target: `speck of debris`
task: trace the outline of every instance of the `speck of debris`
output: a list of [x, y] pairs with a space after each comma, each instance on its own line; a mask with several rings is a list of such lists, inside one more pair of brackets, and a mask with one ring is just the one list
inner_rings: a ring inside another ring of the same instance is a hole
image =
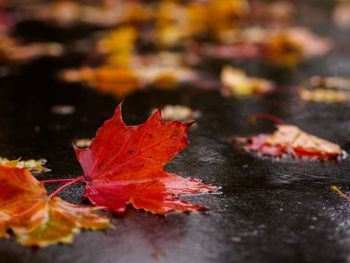
[[71, 105], [58, 105], [51, 107], [50, 111], [52, 112], [50, 113], [61, 115], [70, 115], [75, 113], [75, 107]]
[[231, 236], [231, 241], [239, 243], [237, 242], [241, 242], [241, 238], [237, 236], [233, 236], [232, 238]]
[[78, 139], [74, 141], [74, 145], [80, 148], [88, 148], [91, 144], [92, 140], [87, 138], [82, 138], [84, 139]]
[[151, 254], [152, 258], [154, 258], [156, 260], [160, 260], [161, 257], [166, 257], [166, 254], [163, 252], [159, 251], [155, 251]]

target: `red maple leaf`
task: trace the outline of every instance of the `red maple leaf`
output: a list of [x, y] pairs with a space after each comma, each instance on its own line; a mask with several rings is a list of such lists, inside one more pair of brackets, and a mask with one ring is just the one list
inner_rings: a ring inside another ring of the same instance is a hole
[[128, 126], [122, 121], [121, 106], [117, 106], [113, 117], [105, 122], [103, 126], [97, 131], [96, 136], [89, 148], [83, 149], [75, 148], [77, 157], [83, 169], [86, 183], [85, 195], [94, 205], [104, 207], [108, 210], [122, 214], [130, 203], [135, 209], [142, 209], [157, 214], [165, 214], [171, 211], [184, 212], [202, 210], [206, 208], [179, 199], [178, 195], [213, 192], [217, 188], [202, 183], [196, 179], [183, 178], [175, 174], [168, 173], [162, 169], [176, 154], [188, 145], [187, 138], [187, 132], [190, 125], [175, 121], [166, 122], [162, 121], [160, 111], [156, 111], [145, 123], [135, 126]]

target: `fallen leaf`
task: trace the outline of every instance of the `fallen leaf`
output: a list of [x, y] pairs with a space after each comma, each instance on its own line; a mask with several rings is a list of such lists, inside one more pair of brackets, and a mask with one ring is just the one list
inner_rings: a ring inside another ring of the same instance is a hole
[[286, 33], [282, 32], [282, 33], [271, 36], [266, 43], [264, 47], [264, 51], [263, 53], [265, 60], [275, 65], [283, 67], [294, 67], [298, 65], [304, 58], [304, 51], [302, 43], [301, 43]]
[[314, 33], [308, 29], [304, 27], [291, 27], [291, 28], [287, 30], [287, 34], [293, 39], [300, 43], [303, 48], [303, 54], [306, 59], [322, 56], [326, 54], [331, 51], [333, 47], [333, 43], [331, 39], [326, 37], [319, 36]]
[[68, 82], [83, 82], [101, 92], [106, 94], [110, 94], [114, 95], [117, 99], [123, 98], [142, 87], [142, 84], [138, 75], [134, 72], [132, 70], [120, 68], [105, 67], [95, 68], [84, 67], [77, 70], [68, 70], [64, 71], [61, 75], [62, 79]]
[[151, 85], [158, 88], [165, 89], [175, 89], [179, 86], [176, 85], [183, 82], [188, 82], [196, 80], [198, 78], [196, 72], [188, 67], [177, 65], [173, 66], [161, 65], [141, 65], [135, 67], [134, 70], [139, 77], [145, 85]]
[[328, 159], [334, 159], [344, 156], [344, 151], [338, 145], [309, 134], [301, 130], [297, 126], [283, 124], [281, 125], [277, 125], [277, 131], [271, 134], [262, 134], [249, 138], [242, 138], [240, 141], [246, 144], [243, 148], [248, 151], [252, 151], [271, 156], [278, 157], [286, 154], [299, 158], [305, 157], [309, 158]]
[[277, 66], [288, 67], [292, 68], [296, 66], [304, 60], [325, 55], [332, 49], [332, 43], [329, 39], [318, 36], [310, 31], [309, 29], [302, 27], [291, 27], [286, 30], [277, 32], [271, 31], [266, 38], [262, 52], [262, 56], [269, 62]]
[[313, 102], [336, 103], [346, 102], [346, 101], [350, 100], [350, 78], [342, 77], [326, 77], [314, 76], [309, 79], [299, 87], [299, 95], [302, 100]]
[[50, 198], [42, 184], [34, 178], [29, 170], [0, 165], [0, 237], [7, 238], [11, 237], [7, 230], [12, 230], [18, 243], [27, 246], [35, 246], [44, 247], [52, 244], [63, 243], [72, 244], [73, 234], [82, 229], [103, 229], [110, 226], [108, 217], [94, 213], [95, 209], [85, 206], [70, 204], [57, 197]]
[[[161, 111], [162, 119], [168, 121], [174, 120], [178, 120], [184, 122], [193, 122], [193, 121], [201, 116], [201, 112], [199, 111], [195, 111], [190, 108], [186, 106], [180, 105], [165, 105], [165, 106], [161, 108]], [[158, 110], [153, 108], [152, 113]]]
[[104, 207], [108, 210], [120, 213], [124, 212], [128, 203], [137, 209], [142, 209], [157, 214], [165, 214], [171, 211], [181, 212], [205, 210], [205, 208], [179, 199], [178, 195], [214, 192], [216, 188], [202, 183], [196, 179], [183, 178], [175, 174], [165, 172], [163, 168], [177, 153], [187, 146], [187, 131], [190, 125], [175, 121], [166, 122], [162, 121], [160, 111], [155, 112], [145, 123], [137, 126], [128, 126], [122, 121], [121, 107], [117, 106], [113, 117], [105, 122], [103, 126], [97, 131], [96, 137], [92, 142], [90, 147], [86, 149], [75, 148], [77, 156], [83, 169], [86, 183], [85, 196], [95, 205]]
[[128, 69], [101, 67], [103, 68], [96, 69], [94, 73], [94, 78], [91, 83], [94, 86], [100, 91], [108, 94], [112, 94], [118, 98], [123, 98], [141, 87], [140, 81], [138, 76], [132, 71]]
[[0, 165], [4, 165], [12, 167], [23, 168], [25, 168], [31, 171], [32, 172], [38, 173], [43, 172], [47, 172], [51, 171], [51, 170], [44, 166], [47, 162], [47, 160], [45, 159], [33, 160], [35, 159], [25, 160], [16, 159], [18, 160], [8, 160], [10, 159], [4, 157], [0, 157]]
[[98, 41], [97, 46], [97, 50], [102, 53], [106, 55], [107, 65], [115, 68], [126, 68], [128, 67], [134, 51], [134, 46], [137, 39], [138, 32], [132, 27], [127, 26], [125, 27], [121, 27], [112, 31], [108, 35]]
[[350, 27], [350, 3], [347, 1], [340, 1], [342, 2], [337, 2], [337, 4], [332, 13], [332, 19], [335, 25], [340, 28], [345, 29], [349, 29]]
[[294, 4], [288, 1], [276, 1], [278, 2], [273, 2], [269, 4], [266, 4], [261, 6], [262, 10], [260, 11], [262, 16], [263, 16], [263, 19], [267, 19], [270, 23], [283, 26], [287, 26], [293, 23], [294, 18], [296, 13], [296, 8]]
[[235, 96], [233, 95], [240, 96], [247, 96], [255, 94], [260, 94], [265, 93], [271, 91], [274, 87], [273, 83], [267, 80], [259, 78], [249, 77], [246, 74], [246, 73], [230, 66], [225, 66], [222, 71], [221, 76], [221, 81], [223, 85], [222, 90], [222, 94], [226, 97]]
[[260, 50], [258, 46], [258, 45], [251, 43], [240, 43], [242, 44], [228, 45], [221, 45], [217, 46], [211, 45], [206, 45], [201, 48], [200, 52], [210, 57], [212, 57], [222, 59], [249, 59], [256, 58], [260, 57]]
[[1, 59], [5, 61], [20, 62], [24, 62], [38, 57], [45, 56], [52, 56], [56, 57], [62, 55], [64, 51], [64, 47], [60, 44], [56, 43], [39, 43], [21, 44], [19, 40], [15, 38], [2, 34], [0, 37], [0, 49]]

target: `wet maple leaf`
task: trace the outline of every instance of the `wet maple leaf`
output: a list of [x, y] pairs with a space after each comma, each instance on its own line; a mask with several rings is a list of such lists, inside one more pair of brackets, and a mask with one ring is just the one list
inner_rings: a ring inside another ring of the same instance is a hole
[[131, 204], [135, 209], [142, 209], [157, 214], [165, 214], [171, 211], [183, 212], [203, 210], [205, 208], [179, 199], [179, 195], [211, 192], [215, 191], [215, 187], [206, 185], [195, 179], [183, 178], [175, 174], [165, 172], [163, 168], [177, 153], [187, 146], [187, 131], [190, 125], [175, 121], [166, 122], [162, 121], [160, 111], [156, 111], [145, 123], [137, 126], [128, 126], [123, 122], [121, 114], [121, 106], [117, 106], [113, 117], [105, 122], [103, 126], [97, 131], [96, 137], [89, 148], [83, 149], [76, 148], [76, 153], [83, 170], [86, 183], [85, 196], [95, 205], [104, 207], [110, 211], [121, 213], [125, 211], [127, 205]]
[[73, 234], [81, 229], [103, 229], [110, 226], [108, 218], [104, 216], [94, 213], [95, 209], [85, 206], [70, 204], [57, 197], [50, 198], [42, 184], [34, 178], [28, 170], [2, 165], [0, 165], [0, 237], [6, 238], [10, 237], [8, 230], [12, 230], [15, 235], [18, 242], [23, 245], [44, 247], [51, 244], [62, 243], [71, 243], [73, 238]]
[[243, 148], [248, 151], [254, 151], [266, 155], [277, 157], [287, 154], [300, 158], [302, 157], [324, 159], [335, 159], [342, 156], [343, 152], [340, 146], [325, 140], [309, 134], [292, 125], [280, 124], [282, 125], [277, 125], [277, 131], [271, 134], [262, 134], [249, 138], [244, 138], [240, 140], [246, 144]]

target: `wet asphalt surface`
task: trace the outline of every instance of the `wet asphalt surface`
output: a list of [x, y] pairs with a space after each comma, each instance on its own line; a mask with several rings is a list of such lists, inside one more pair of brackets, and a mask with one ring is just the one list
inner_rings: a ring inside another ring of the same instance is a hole
[[[170, 162], [165, 169], [185, 177], [197, 177], [208, 183], [222, 187], [221, 194], [195, 196], [184, 198], [209, 208], [209, 213], [171, 214], [165, 217], [157, 216], [130, 208], [124, 216], [113, 219], [115, 227], [104, 232], [83, 231], [71, 246], [60, 245], [38, 250], [19, 246], [12, 240], [0, 240], [0, 262], [63, 263], [71, 262], [80, 263], [92, 262], [107, 263], [138, 262], [253, 262], [350, 262], [350, 203], [331, 192], [329, 187], [335, 184], [350, 194], [350, 158], [337, 162], [327, 162], [296, 160], [275, 160], [241, 152], [238, 148], [228, 143], [226, 139], [231, 136], [247, 136], [273, 131], [273, 124], [262, 121], [253, 127], [246, 121], [250, 115], [260, 112], [272, 113], [291, 124], [295, 124], [305, 131], [337, 143], [345, 150], [350, 152], [350, 104], [335, 105], [329, 104], [308, 104], [299, 100], [295, 93], [282, 92], [244, 99], [223, 99], [218, 91], [197, 89], [189, 84], [172, 92], [151, 89], [138, 92], [126, 99], [123, 108], [125, 123], [134, 124], [144, 122], [152, 108], [167, 104], [178, 104], [187, 105], [202, 112], [197, 128], [190, 130], [190, 145]], [[74, 154], [71, 142], [78, 138], [93, 137], [96, 130], [112, 113], [119, 101], [110, 96], [100, 94], [79, 84], [66, 84], [55, 78], [57, 70], [80, 63], [83, 56], [72, 55], [61, 58], [42, 58], [16, 69], [15, 74], [0, 79], [0, 155], [12, 158], [46, 158], [51, 172], [36, 177], [40, 179], [69, 178], [80, 176], [82, 172]], [[297, 70], [305, 78], [314, 74], [337, 75], [350, 75], [350, 33], [331, 27], [325, 15], [315, 20], [304, 18], [302, 22], [313, 27], [316, 32], [334, 37], [337, 44], [329, 55], [303, 63]], [[282, 86], [292, 87], [297, 81], [294, 73], [265, 66], [261, 62], [231, 61], [233, 65], [238, 64], [253, 74], [270, 78]], [[61, 197], [70, 202], [82, 203], [83, 186], [78, 184], [61, 193]], [[54, 114], [49, 110], [56, 105], [71, 105], [75, 107], [75, 113], [66, 116]], [[224, 62], [205, 59], [205, 67], [208, 72], [217, 70]], [[52, 191], [56, 186], [49, 186], [47, 190]]]

